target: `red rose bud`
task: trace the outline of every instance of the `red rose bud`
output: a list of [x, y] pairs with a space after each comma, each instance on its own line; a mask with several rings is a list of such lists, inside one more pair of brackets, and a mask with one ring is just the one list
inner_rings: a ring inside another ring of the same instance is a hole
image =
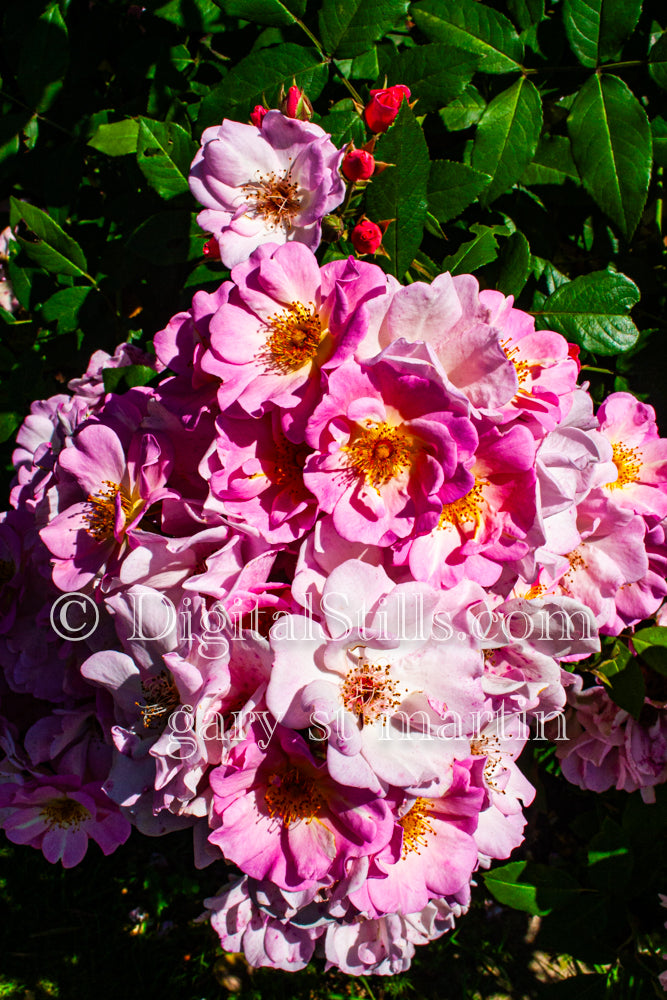
[[312, 117], [313, 111], [312, 105], [304, 93], [297, 86], [293, 85], [288, 90], [287, 97], [283, 99], [280, 109], [286, 117], [308, 121]]
[[203, 251], [204, 256], [212, 260], [220, 260], [220, 251], [218, 242], [215, 237], [212, 237], [204, 244]]
[[366, 122], [371, 131], [378, 133], [386, 131], [398, 114], [403, 98], [410, 99], [410, 91], [407, 86], [399, 84], [388, 88], [370, 91], [371, 99], [364, 112]]
[[345, 177], [350, 181], [355, 183], [361, 181], [368, 180], [373, 174], [375, 167], [375, 161], [372, 154], [362, 149], [357, 149], [351, 148], [346, 154], [343, 160], [341, 169]]
[[261, 128], [263, 119], [267, 113], [268, 109], [260, 105], [256, 105], [250, 116], [251, 123], [257, 127], [257, 128]]
[[370, 220], [366, 219], [359, 222], [352, 231], [350, 238], [355, 250], [360, 254], [373, 254], [377, 252], [382, 243], [383, 233], [380, 227], [375, 223]]

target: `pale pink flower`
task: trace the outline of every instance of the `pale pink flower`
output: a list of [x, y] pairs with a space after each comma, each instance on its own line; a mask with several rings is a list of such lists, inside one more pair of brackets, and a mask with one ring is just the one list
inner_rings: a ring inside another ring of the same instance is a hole
[[247, 259], [258, 246], [268, 243], [281, 244], [291, 241], [301, 242], [315, 251], [320, 241], [322, 218], [344, 201], [345, 185], [338, 171], [345, 151], [336, 149], [327, 133], [316, 124], [286, 117], [279, 111], [271, 110], [263, 117], [261, 128], [226, 119], [221, 126], [210, 127], [202, 134], [202, 145], [191, 166], [190, 187], [193, 194], [204, 207], [197, 218], [201, 228], [217, 237], [222, 262], [229, 268]]

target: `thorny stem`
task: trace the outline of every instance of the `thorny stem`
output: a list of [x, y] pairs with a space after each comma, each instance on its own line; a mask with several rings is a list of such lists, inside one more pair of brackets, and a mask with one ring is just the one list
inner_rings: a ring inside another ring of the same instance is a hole
[[3, 90], [0, 90], [0, 96], [4, 97], [20, 106], [31, 113], [31, 116], [35, 117], [41, 121], [53, 127], [71, 137], [74, 136], [72, 132], [50, 119], [34, 110], [27, 104]]
[[[319, 40], [298, 17], [295, 21], [313, 43], [325, 62], [332, 63], [332, 58], [328, 56]], [[348, 90], [355, 101], [362, 106], [365, 103], [354, 87], [344, 76], [333, 62], [334, 69], [337, 75]]]
[[[588, 72], [589, 68], [582, 65], [576, 66], [546, 66], [526, 68], [522, 68], [524, 75], [533, 75], [541, 73], [576, 72]], [[647, 65], [647, 60], [628, 60], [619, 62], [603, 64], [595, 67], [595, 72], [599, 73], [612, 70], [642, 66]]]

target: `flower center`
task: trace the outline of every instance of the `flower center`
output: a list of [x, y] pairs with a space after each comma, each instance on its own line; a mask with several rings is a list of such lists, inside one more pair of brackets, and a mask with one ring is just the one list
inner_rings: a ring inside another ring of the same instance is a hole
[[275, 442], [273, 480], [276, 485], [288, 489], [294, 494], [303, 488], [303, 471], [307, 457], [311, 451], [302, 444], [296, 445], [283, 438], [280, 442]]
[[466, 522], [479, 522], [481, 518], [481, 506], [483, 502], [482, 487], [489, 484], [483, 480], [478, 480], [467, 494], [443, 506], [437, 527], [441, 530], [449, 525], [459, 526]]
[[180, 697], [172, 676], [168, 671], [164, 670], [157, 675], [141, 682], [141, 690], [145, 701], [135, 703], [140, 709], [145, 728], [155, 728], [161, 724], [163, 717], [175, 709], [180, 703]]
[[286, 825], [304, 819], [309, 822], [319, 814], [323, 804], [323, 798], [312, 778], [302, 773], [295, 765], [278, 773], [274, 773], [270, 776], [265, 793], [265, 799], [270, 816], [279, 818]]
[[401, 859], [404, 859], [410, 852], [421, 854], [421, 849], [428, 846], [428, 834], [435, 835], [435, 831], [429, 818], [432, 814], [431, 807], [432, 803], [427, 799], [419, 797], [409, 811], [398, 821], [403, 830], [403, 838]]
[[96, 495], [90, 493], [87, 499], [90, 509], [83, 516], [87, 532], [98, 540], [105, 540], [113, 537], [115, 529], [117, 503], [115, 498], [120, 495], [120, 504], [126, 524], [143, 504], [142, 500], [133, 502], [121, 485], [105, 479], [103, 486]]
[[560, 582], [561, 589], [567, 593], [571, 593], [570, 589], [574, 575], [578, 570], [587, 568], [587, 564], [581, 553], [575, 549], [566, 556], [569, 563], [569, 568], [562, 578]]
[[261, 215], [266, 221], [268, 228], [276, 228], [283, 225], [287, 230], [292, 228], [294, 216], [298, 213], [301, 205], [301, 199], [298, 194], [298, 188], [291, 178], [291, 171], [289, 169], [282, 178], [273, 173], [261, 176], [258, 181], [244, 184], [245, 197], [256, 215]]
[[77, 801], [65, 796], [48, 800], [39, 813], [44, 819], [49, 830], [55, 827], [62, 828], [67, 828], [71, 827], [78, 828], [82, 823], [91, 818], [90, 811]]
[[470, 748], [471, 756], [486, 756], [483, 772], [484, 779], [491, 789], [505, 795], [504, 789], [498, 787], [497, 779], [508, 770], [502, 761], [503, 754], [507, 753], [511, 758], [512, 752], [502, 750], [499, 738], [495, 735], [487, 735], [471, 741]]
[[531, 391], [523, 388], [530, 377], [530, 363], [524, 360], [516, 359], [520, 349], [516, 346], [510, 347], [510, 342], [508, 338], [500, 342], [500, 344], [507, 358], [511, 361], [515, 368], [517, 375], [519, 387], [516, 394], [522, 393], [525, 395], [531, 395]]
[[298, 370], [313, 359], [319, 348], [323, 334], [320, 318], [313, 303], [306, 305], [294, 301], [288, 309], [269, 318], [267, 325], [271, 331], [262, 353], [262, 358], [266, 363], [268, 368], [284, 374]]
[[353, 442], [342, 449], [347, 452], [350, 466], [360, 475], [364, 476], [367, 483], [377, 489], [396, 477], [410, 465], [415, 449], [409, 436], [396, 427], [390, 425], [385, 422], [379, 423], [368, 420], [358, 434]]
[[376, 665], [364, 662], [350, 670], [346, 676], [342, 689], [342, 697], [345, 708], [364, 724], [383, 718], [400, 704], [401, 700], [399, 696], [396, 682], [389, 676], [390, 666]]
[[639, 449], [627, 447], [621, 444], [613, 443], [613, 460], [618, 472], [618, 479], [607, 484], [608, 489], [616, 489], [638, 481], [640, 476], [642, 465], [642, 458]]

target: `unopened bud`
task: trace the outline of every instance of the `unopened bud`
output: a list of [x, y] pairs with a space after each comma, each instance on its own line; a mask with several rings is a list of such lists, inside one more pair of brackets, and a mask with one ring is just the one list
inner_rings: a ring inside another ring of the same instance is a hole
[[287, 95], [281, 102], [280, 109], [286, 117], [308, 121], [312, 116], [313, 112], [313, 108], [311, 103], [302, 90], [295, 85], [289, 88]]
[[375, 254], [380, 248], [382, 243], [383, 233], [380, 226], [368, 219], [363, 219], [353, 228], [350, 239], [355, 249], [360, 255], [371, 254]]
[[354, 183], [367, 180], [372, 176], [375, 168], [375, 161], [372, 154], [362, 149], [350, 148], [344, 158], [341, 166], [342, 172], [346, 178]]
[[204, 256], [211, 260], [220, 260], [220, 251], [218, 242], [215, 237], [212, 237], [204, 244], [203, 251]]
[[345, 226], [344, 222], [338, 215], [332, 214], [328, 214], [323, 217], [322, 222], [322, 240], [327, 243], [334, 243], [339, 241], [345, 234]]
[[250, 116], [251, 123], [261, 130], [263, 119], [267, 113], [268, 109], [261, 105], [256, 105]]
[[410, 99], [410, 89], [401, 83], [388, 88], [370, 90], [371, 99], [363, 112], [368, 126], [375, 133], [385, 132], [392, 123], [398, 114], [403, 98]]

